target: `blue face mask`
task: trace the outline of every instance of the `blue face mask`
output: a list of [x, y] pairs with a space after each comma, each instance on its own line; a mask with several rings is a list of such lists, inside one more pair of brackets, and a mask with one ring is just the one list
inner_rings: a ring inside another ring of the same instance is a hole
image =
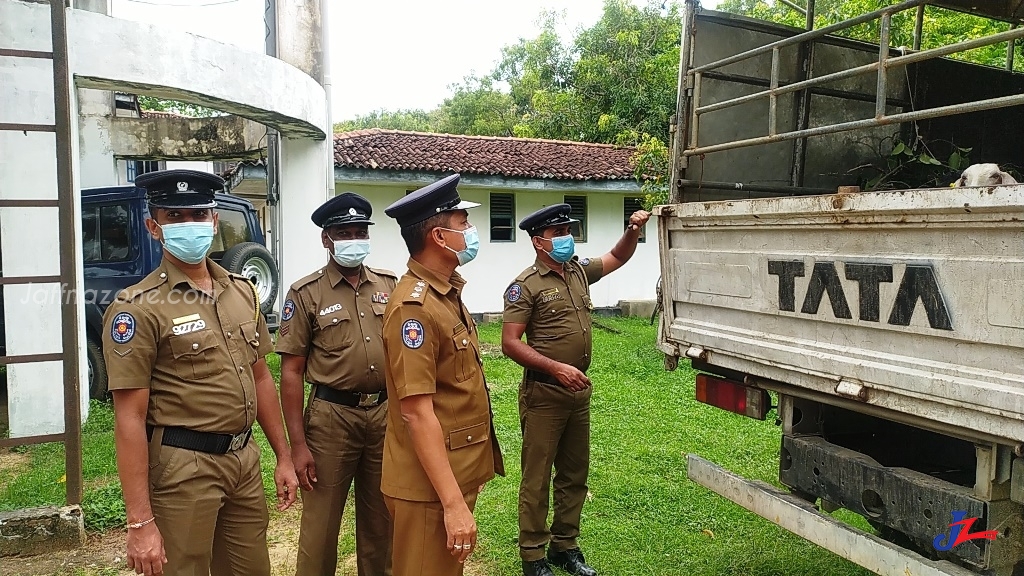
[[551, 258], [557, 262], [562, 263], [568, 262], [574, 256], [574, 239], [572, 235], [568, 235], [556, 237], [549, 240], [552, 244], [552, 250], [548, 254]]
[[370, 245], [369, 240], [356, 239], [358, 240], [353, 240], [333, 241], [333, 258], [339, 265], [345, 268], [354, 268], [359, 266], [370, 252]]
[[447, 249], [456, 253], [458, 260], [460, 266], [468, 263], [476, 257], [478, 252], [480, 243], [477, 228], [474, 226], [470, 228], [462, 231], [443, 228], [442, 229], [463, 234], [465, 243], [465, 249], [458, 251], [446, 246]]
[[163, 246], [174, 257], [188, 264], [197, 264], [203, 261], [212, 244], [214, 233], [214, 227], [212, 222], [181, 222], [183, 223], [168, 224], [160, 226], [163, 233]]

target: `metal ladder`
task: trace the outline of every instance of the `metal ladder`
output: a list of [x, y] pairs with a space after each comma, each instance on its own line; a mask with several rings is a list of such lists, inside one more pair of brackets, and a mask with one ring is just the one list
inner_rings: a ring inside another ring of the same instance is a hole
[[[81, 505], [83, 491], [79, 362], [80, 357], [78, 319], [79, 297], [76, 288], [76, 219], [73, 183], [73, 162], [71, 102], [71, 79], [69, 69], [67, 37], [67, 8], [64, 0], [50, 0], [52, 51], [24, 50], [0, 46], [0, 58], [51, 60], [53, 69], [54, 124], [0, 123], [0, 131], [54, 133], [56, 142], [57, 200], [0, 198], [0, 208], [56, 208], [58, 213], [59, 253], [59, 275], [10, 277], [0, 274], [0, 289], [7, 285], [59, 283], [61, 287], [62, 350], [58, 353], [0, 356], [0, 365], [39, 362], [62, 362], [64, 382], [64, 433], [14, 438], [0, 438], [0, 447], [7, 447], [61, 441], [65, 446], [66, 505]], [[11, 328], [8, 324], [5, 331], [10, 335]]]

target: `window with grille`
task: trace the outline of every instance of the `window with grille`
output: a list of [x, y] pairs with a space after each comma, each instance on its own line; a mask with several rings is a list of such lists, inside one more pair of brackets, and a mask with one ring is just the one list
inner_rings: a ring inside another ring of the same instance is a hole
[[565, 196], [563, 201], [571, 206], [570, 217], [580, 221], [571, 225], [571, 232], [576, 242], [587, 242], [587, 196]]
[[515, 242], [515, 201], [514, 194], [500, 193], [490, 193], [490, 242]]
[[[624, 230], [629, 224], [629, 220], [632, 214], [637, 211], [643, 209], [642, 199], [638, 197], [625, 197], [623, 202], [624, 206]], [[640, 230], [639, 242], [643, 244], [646, 240], [646, 223]]]

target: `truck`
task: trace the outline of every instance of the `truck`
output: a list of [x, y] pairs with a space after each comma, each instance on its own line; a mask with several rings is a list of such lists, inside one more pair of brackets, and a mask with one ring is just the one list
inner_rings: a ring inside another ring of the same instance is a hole
[[[822, 29], [813, 29], [813, 1], [808, 3], [808, 26], [801, 30], [700, 8], [696, 1], [683, 2], [679, 99], [672, 134], [669, 202], [656, 207], [661, 273], [658, 343], [668, 371], [687, 361], [696, 372], [695, 401], [781, 427], [777, 485], [745, 478], [695, 453], [687, 455], [687, 478], [793, 533], [880, 575], [1024, 575], [1024, 185], [949, 186], [959, 178], [964, 152], [974, 161], [1008, 165], [1021, 158], [1019, 127], [1024, 119], [1024, 82], [1011, 72], [1015, 41], [1024, 36], [1021, 28], [921, 51], [920, 38], [925, 10], [951, 9], [1012, 22], [1020, 21], [1019, 3], [958, 1], [898, 3]], [[999, 42], [1009, 43], [1007, 71], [945, 59], [955, 51]], [[878, 178], [908, 160], [933, 171], [929, 186], [901, 186]], [[917, 10], [914, 48], [889, 47], [893, 16]], [[878, 44], [867, 44], [831, 34], [852, 26], [872, 23], [880, 33]], [[861, 530], [831, 515], [841, 507], [864, 517], [873, 530]]]
[[[107, 398], [107, 373], [102, 351], [103, 313], [120, 291], [138, 282], [158, 267], [162, 258], [162, 247], [148, 232], [144, 222], [149, 216], [145, 190], [131, 185], [112, 186], [81, 189], [83, 248], [83, 276], [85, 292], [79, 299], [84, 307], [86, 330], [85, 350], [88, 363], [88, 383], [91, 397], [101, 400]], [[260, 301], [261, 310], [271, 331], [275, 331], [279, 324], [279, 317], [274, 308], [280, 280], [276, 261], [265, 245], [265, 238], [256, 210], [248, 200], [226, 193], [218, 193], [216, 211], [219, 216], [218, 231], [210, 251], [210, 257], [231, 272], [246, 276], [254, 285]], [[9, 330], [0, 314], [0, 355], [4, 355], [5, 330]]]

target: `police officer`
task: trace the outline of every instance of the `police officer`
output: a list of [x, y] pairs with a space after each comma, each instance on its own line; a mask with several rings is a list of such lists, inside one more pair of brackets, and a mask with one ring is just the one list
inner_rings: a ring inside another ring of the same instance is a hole
[[389, 411], [384, 452], [382, 490], [394, 523], [395, 576], [458, 576], [463, 574], [463, 562], [476, 547], [477, 527], [472, 513], [479, 490], [497, 473], [504, 475], [502, 458], [492, 423], [489, 396], [485, 383], [476, 327], [461, 298], [465, 282], [455, 269], [468, 263], [477, 255], [479, 240], [476, 228], [469, 223], [467, 210], [480, 204], [461, 200], [457, 190], [458, 173], [413, 192], [389, 206], [384, 212], [397, 221], [411, 256], [406, 273], [401, 277], [385, 313], [383, 334], [388, 396], [400, 403]]
[[[292, 458], [303, 494], [296, 576], [335, 575], [340, 524], [350, 485], [355, 480], [357, 566], [359, 576], [382, 576], [389, 573], [390, 519], [380, 491], [381, 468], [387, 412], [382, 331], [384, 311], [398, 278], [391, 271], [366, 267], [363, 262], [370, 250], [369, 224], [373, 209], [368, 201], [355, 193], [343, 193], [327, 201], [312, 214], [311, 220], [322, 229], [321, 242], [331, 256], [326, 265], [292, 285], [283, 307], [277, 349], [281, 359], [281, 398], [292, 448]], [[303, 381], [313, 385], [312, 395], [303, 418]]]
[[[627, 262], [634, 254], [642, 227], [651, 215], [641, 210], [631, 215], [627, 229], [611, 251], [596, 259], [576, 258], [571, 228], [570, 205], [560, 204], [541, 209], [525, 217], [518, 226], [529, 233], [537, 260], [510, 284], [505, 292], [502, 337], [502, 352], [525, 368], [519, 396], [519, 410], [523, 439], [519, 501], [519, 544], [524, 576], [552, 576], [550, 563], [578, 576], [596, 576], [597, 572], [587, 564], [577, 542], [583, 505], [586, 497], [589, 456], [591, 380], [585, 374], [591, 363], [592, 338], [590, 313], [593, 307], [588, 287]], [[547, 519], [552, 466], [554, 470], [554, 517], [549, 529]], [[528, 342], [520, 340], [525, 332]]]
[[253, 285], [244, 277], [229, 273], [206, 256], [217, 230], [215, 191], [223, 189], [224, 181], [216, 175], [188, 170], [167, 170], [138, 176], [136, 185], [147, 190], [150, 216], [145, 223], [153, 238], [163, 245], [162, 265], [140, 282], [122, 291], [104, 314], [104, 352], [114, 404], [117, 460], [128, 520], [127, 562], [137, 573], [179, 575], [270, 575], [266, 534], [268, 518], [257, 445], [251, 439], [253, 422], [258, 421], [277, 457], [275, 477], [279, 511], [287, 508], [296, 500], [297, 482], [284, 433], [275, 384], [263, 357], [273, 349]]

